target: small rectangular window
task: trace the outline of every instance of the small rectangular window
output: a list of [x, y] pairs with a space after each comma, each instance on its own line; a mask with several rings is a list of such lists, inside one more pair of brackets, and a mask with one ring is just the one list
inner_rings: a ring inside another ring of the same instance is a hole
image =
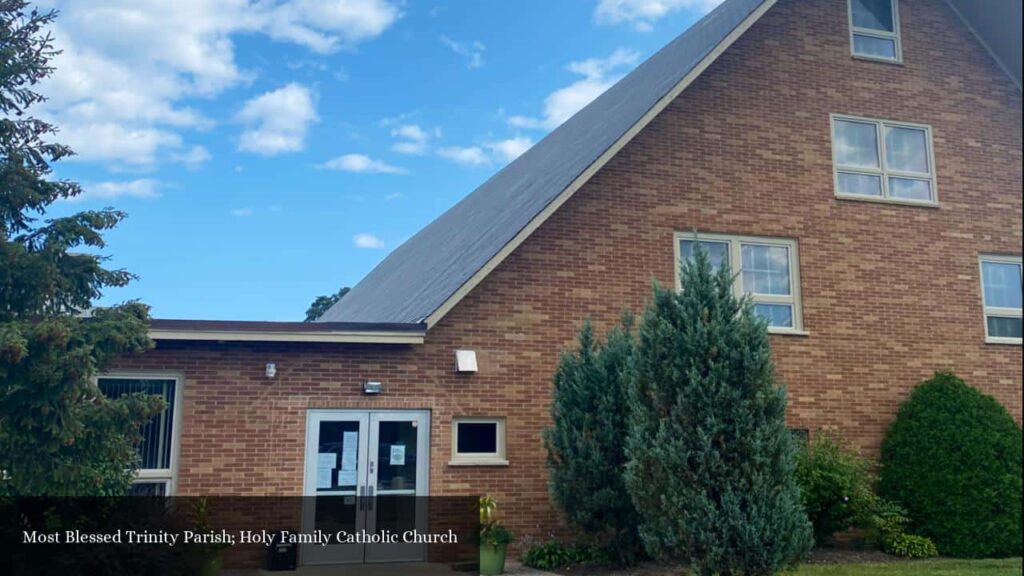
[[1022, 257], [1004, 256], [981, 256], [980, 261], [983, 305], [984, 309], [986, 341], [994, 343], [1022, 344]]
[[452, 429], [452, 458], [450, 464], [457, 465], [504, 465], [508, 464], [505, 447], [505, 422], [503, 418], [466, 418], [460, 417], [453, 420]]
[[900, 38], [897, 0], [849, 0], [849, 12], [850, 38], [852, 54], [858, 57], [889, 62], [900, 62], [902, 58], [902, 50]]
[[97, 384], [101, 392], [108, 398], [117, 398], [126, 394], [141, 393], [162, 396], [166, 405], [165, 409], [142, 427], [141, 432], [142, 439], [137, 448], [139, 459], [139, 468], [137, 472], [137, 479], [132, 488], [132, 494], [169, 495], [175, 479], [175, 448], [178, 436], [175, 419], [177, 409], [178, 381], [176, 377], [122, 376], [104, 375], [97, 378]]
[[[754, 303], [755, 312], [766, 319], [771, 332], [797, 332], [803, 329], [800, 315], [797, 247], [795, 241], [783, 239], [712, 235], [700, 234], [697, 241], [708, 254], [715, 269], [727, 264], [736, 274], [734, 289], [737, 296], [750, 295]], [[693, 234], [676, 234], [679, 258], [678, 265], [693, 257], [695, 242]]]
[[839, 116], [832, 116], [832, 137], [836, 195], [841, 197], [883, 200], [905, 203], [936, 204], [935, 176], [930, 126]]

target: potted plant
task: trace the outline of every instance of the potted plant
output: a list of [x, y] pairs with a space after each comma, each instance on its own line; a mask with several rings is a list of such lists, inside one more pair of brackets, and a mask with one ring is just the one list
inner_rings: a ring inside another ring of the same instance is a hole
[[[231, 546], [226, 543], [205, 544], [200, 558], [201, 563], [199, 572], [201, 576], [218, 576], [221, 572], [224, 551]], [[211, 531], [208, 506], [206, 497], [198, 497], [192, 503], [191, 518], [194, 525], [194, 530], [198, 533], [206, 533]]]
[[507, 548], [508, 544], [512, 541], [512, 534], [496, 520], [495, 512], [497, 507], [495, 499], [489, 496], [482, 496], [480, 500], [480, 562], [479, 571], [482, 576], [490, 576], [503, 574]]

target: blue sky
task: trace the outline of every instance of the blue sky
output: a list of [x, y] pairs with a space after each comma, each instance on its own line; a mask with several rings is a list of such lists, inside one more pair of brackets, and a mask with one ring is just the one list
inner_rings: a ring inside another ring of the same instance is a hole
[[708, 11], [717, 0], [609, 0], [409, 2], [383, 0], [84, 0], [41, 3], [62, 10], [54, 31], [61, 54], [54, 78], [41, 88], [52, 98], [35, 112], [61, 126], [60, 140], [73, 146], [80, 156], [55, 165], [56, 176], [81, 181], [87, 192], [79, 199], [54, 206], [50, 216], [109, 205], [126, 211], [130, 217], [107, 237], [112, 265], [137, 273], [141, 278], [126, 288], [107, 291], [102, 304], [140, 298], [161, 318], [300, 320], [312, 298], [356, 283], [388, 253]]

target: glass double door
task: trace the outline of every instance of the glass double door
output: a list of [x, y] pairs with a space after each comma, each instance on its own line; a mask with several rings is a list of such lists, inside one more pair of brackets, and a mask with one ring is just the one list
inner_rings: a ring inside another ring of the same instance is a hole
[[426, 521], [424, 497], [428, 489], [429, 413], [420, 411], [379, 411], [313, 410], [308, 413], [306, 444], [303, 531], [307, 535], [319, 532], [330, 536], [330, 545], [307, 544], [302, 547], [302, 563], [309, 564], [412, 561], [425, 559], [425, 545], [405, 543], [402, 538], [409, 530], [423, 530]]

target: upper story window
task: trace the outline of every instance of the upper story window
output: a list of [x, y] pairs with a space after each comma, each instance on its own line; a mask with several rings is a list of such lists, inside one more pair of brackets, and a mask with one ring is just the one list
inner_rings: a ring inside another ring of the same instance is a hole
[[142, 439], [137, 448], [140, 460], [136, 478], [132, 486], [132, 494], [143, 495], [172, 495], [174, 486], [177, 454], [175, 452], [178, 436], [176, 417], [179, 405], [175, 403], [179, 399], [178, 378], [174, 376], [146, 375], [132, 375], [105, 375], [98, 378], [97, 383], [102, 393], [109, 398], [116, 398], [126, 394], [141, 393], [163, 396], [166, 405], [165, 409], [142, 427], [141, 433]]
[[[794, 240], [784, 239], [700, 234], [697, 240], [708, 254], [713, 266], [717, 269], [724, 265], [737, 272], [733, 289], [737, 296], [750, 295], [753, 301], [755, 312], [767, 320], [770, 332], [785, 333], [799, 333], [802, 329], [802, 317], [800, 304], [797, 244]], [[692, 234], [677, 233], [678, 265], [693, 257], [695, 242]]]
[[902, 62], [902, 52], [899, 31], [898, 0], [849, 0], [850, 37], [852, 54], [859, 57], [889, 62]]
[[982, 256], [980, 260], [982, 291], [985, 318], [986, 338], [988, 342], [999, 343], [1022, 344], [1022, 257], [1002, 256]]
[[849, 117], [832, 116], [832, 136], [836, 194], [841, 197], [927, 204], [936, 204], [935, 173], [930, 130], [928, 126]]

